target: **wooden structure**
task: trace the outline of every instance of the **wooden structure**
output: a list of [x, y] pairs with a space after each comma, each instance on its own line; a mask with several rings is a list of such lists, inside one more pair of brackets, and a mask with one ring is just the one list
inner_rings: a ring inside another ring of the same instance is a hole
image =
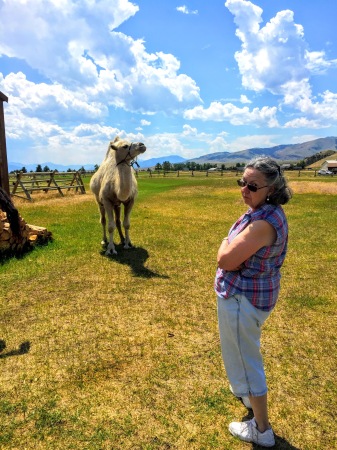
[[4, 116], [3, 101], [8, 102], [8, 98], [0, 90], [0, 186], [9, 196], [9, 187], [8, 166], [7, 155], [6, 143], [5, 126]]
[[52, 171], [50, 172], [34, 172], [26, 173], [20, 172], [15, 174], [15, 179], [11, 183], [11, 196], [16, 196], [30, 200], [32, 200], [31, 194], [36, 191], [42, 191], [47, 192], [51, 190], [57, 190], [60, 195], [63, 196], [62, 190], [70, 191], [72, 189], [81, 194], [85, 194], [85, 188], [81, 176], [81, 172], [77, 171], [63, 172]]

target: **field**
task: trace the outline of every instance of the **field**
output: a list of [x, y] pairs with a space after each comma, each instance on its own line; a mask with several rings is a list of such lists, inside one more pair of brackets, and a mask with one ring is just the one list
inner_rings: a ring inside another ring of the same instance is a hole
[[[0, 304], [0, 449], [35, 450], [69, 449], [84, 450], [190, 450], [259, 448], [234, 439], [227, 431], [229, 422], [247, 417], [247, 410], [230, 393], [221, 360], [213, 283], [218, 245], [233, 222], [245, 210], [234, 176], [186, 177], [149, 177], [144, 173], [139, 179], [139, 196], [131, 218], [131, 239], [135, 247], [127, 251], [117, 245], [118, 256], [108, 258], [100, 247], [101, 233], [96, 205], [90, 191], [85, 195], [67, 194], [63, 199], [52, 193], [34, 195], [34, 202], [14, 200], [21, 214], [28, 223], [46, 227], [53, 233], [54, 241], [20, 257], [2, 261], [0, 268], [1, 289]], [[285, 206], [290, 228], [289, 252], [283, 270], [281, 295], [277, 306], [264, 327], [262, 342], [269, 387], [270, 419], [275, 432], [278, 449], [329, 450], [337, 448], [336, 425], [336, 363], [337, 183], [335, 177], [317, 178], [308, 175], [299, 177], [294, 173], [289, 179], [295, 195], [291, 202]]]

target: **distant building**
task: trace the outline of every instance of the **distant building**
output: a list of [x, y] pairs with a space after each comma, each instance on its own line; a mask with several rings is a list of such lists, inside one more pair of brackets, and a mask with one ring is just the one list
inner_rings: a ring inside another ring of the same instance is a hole
[[334, 173], [337, 173], [337, 160], [327, 160], [322, 164], [321, 169], [328, 170]]

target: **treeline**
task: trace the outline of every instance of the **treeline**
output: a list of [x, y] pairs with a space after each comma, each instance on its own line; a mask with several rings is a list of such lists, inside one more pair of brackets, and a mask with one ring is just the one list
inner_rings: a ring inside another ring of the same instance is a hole
[[220, 170], [235, 170], [241, 167], [245, 167], [245, 163], [237, 163], [234, 165], [217, 164], [205, 163], [202, 164], [194, 162], [189, 161], [182, 163], [171, 163], [168, 161], [166, 161], [161, 164], [159, 163], [155, 164], [154, 170], [173, 171], [191, 170], [198, 171], [204, 171], [208, 170], [212, 168], [216, 168]]
[[[43, 167], [39, 164], [38, 164], [35, 171], [31, 170], [30, 171], [29, 173], [36, 172], [52, 172], [54, 171], [47, 166], [47, 165], [42, 168]], [[16, 173], [20, 172], [24, 173], [28, 173], [27, 169], [23, 166], [21, 169], [12, 171], [9, 173]], [[78, 170], [79, 172], [86, 173], [86, 169], [83, 166], [79, 169]], [[72, 172], [77, 171], [73, 169], [68, 167], [67, 172]], [[95, 172], [97, 170], [99, 166], [95, 164], [94, 168]], [[55, 172], [59, 172], [56, 168]]]
[[315, 162], [328, 157], [337, 152], [333, 150], [325, 150], [327, 151], [322, 151], [311, 156], [306, 158], [304, 158], [305, 166], [311, 165], [311, 164], [315, 163]]

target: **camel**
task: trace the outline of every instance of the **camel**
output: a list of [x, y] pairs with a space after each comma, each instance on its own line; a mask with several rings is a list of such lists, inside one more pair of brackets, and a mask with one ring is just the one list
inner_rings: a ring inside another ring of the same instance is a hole
[[[108, 244], [105, 255], [117, 254], [113, 240], [113, 235], [116, 228], [117, 228], [121, 241], [125, 249], [130, 248], [131, 244], [129, 233], [130, 225], [130, 215], [138, 192], [137, 188], [137, 184], [132, 165], [135, 158], [140, 154], [145, 152], [147, 147], [142, 143], [131, 143], [117, 136], [114, 140], [109, 143], [108, 149], [105, 158], [97, 171], [90, 180], [90, 188], [94, 195], [100, 211], [100, 220], [103, 230], [103, 236], [101, 244], [104, 245]], [[124, 216], [123, 225], [125, 232], [125, 239], [121, 227], [121, 204], [124, 204]], [[108, 223], [109, 243], [106, 232], [106, 220], [105, 213], [108, 217]]]

